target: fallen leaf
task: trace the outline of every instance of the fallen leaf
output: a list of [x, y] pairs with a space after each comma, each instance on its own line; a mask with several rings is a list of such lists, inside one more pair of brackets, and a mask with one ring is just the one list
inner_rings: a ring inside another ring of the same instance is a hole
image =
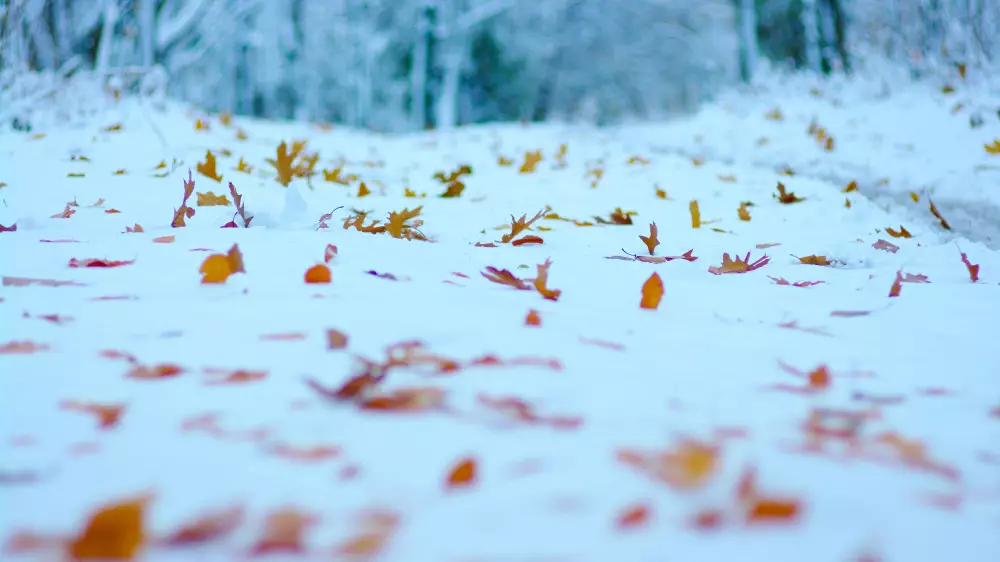
[[224, 283], [232, 273], [245, 272], [242, 255], [236, 243], [230, 249], [227, 254], [213, 254], [207, 257], [202, 264], [199, 270], [203, 275], [201, 283], [205, 284], [210, 283]]
[[267, 371], [252, 371], [241, 369], [231, 371], [212, 371], [213, 378], [206, 382], [207, 385], [223, 385], [240, 384], [250, 382], [255, 382], [263, 380], [267, 377]]
[[205, 162], [200, 162], [196, 164], [196, 171], [205, 176], [218, 182], [222, 182], [222, 176], [216, 172], [216, 159], [214, 155], [211, 151], [206, 151]]
[[928, 200], [930, 212], [938, 219], [942, 227], [947, 230], [951, 230], [949, 223], [945, 220], [931, 200]]
[[549, 209], [547, 208], [540, 211], [529, 220], [526, 216], [526, 214], [522, 215], [519, 219], [515, 219], [513, 215], [511, 215], [511, 232], [502, 236], [501, 239], [501, 243], [509, 243], [523, 231], [530, 229], [531, 225], [543, 217]]
[[71, 258], [68, 264], [68, 267], [73, 268], [111, 268], [134, 264], [136, 260], [117, 260], [95, 259], [87, 259], [79, 260], [75, 258]]
[[0, 232], [13, 232], [17, 231], [17, 226], [16, 222], [12, 224], [12, 225], [8, 227], [1, 224], [0, 225]]
[[349, 339], [347, 334], [335, 329], [329, 329], [326, 331], [327, 341], [327, 350], [338, 350], [347, 348]]
[[777, 187], [778, 194], [773, 196], [777, 198], [781, 204], [790, 204], [803, 201], [806, 199], [797, 197], [793, 192], [786, 192], [786, 186], [780, 182], [778, 182]]
[[[967, 268], [971, 282], [975, 283], [978, 282], [978, 276], [980, 269], [980, 264], [972, 264], [966, 254], [959, 249], [961, 255], [961, 259]], [[6, 285], [6, 277], [4, 283]]]
[[365, 182], [362, 181], [359, 186], [357, 197], [361, 198], [371, 194], [371, 190], [366, 186]]
[[99, 429], [106, 430], [111, 429], [118, 425], [125, 409], [125, 404], [102, 404], [72, 400], [60, 401], [60, 407], [66, 410], [96, 415]]
[[649, 476], [679, 490], [695, 490], [705, 486], [718, 470], [720, 451], [719, 447], [690, 439], [683, 439], [672, 449], [650, 452], [627, 449], [620, 449], [617, 453], [617, 458], [620, 462], [637, 469]]
[[886, 251], [892, 253], [896, 253], [899, 249], [899, 247], [883, 239], [880, 239], [872, 245], [873, 248]]
[[791, 256], [799, 260], [801, 264], [805, 264], [823, 266], [828, 266], [832, 264], [825, 256], [813, 255], [802, 257], [795, 256]]
[[652, 222], [649, 227], [650, 231], [649, 236], [639, 236], [648, 249], [650, 255], [655, 255], [655, 249], [660, 243], [657, 237], [657, 227], [655, 222]]
[[896, 297], [900, 296], [902, 279], [901, 271], [897, 271], [894, 282], [891, 286], [890, 291], [888, 295], [890, 297]]
[[557, 301], [562, 291], [557, 289], [549, 289], [547, 286], [548, 271], [552, 261], [548, 259], [542, 264], [538, 264], [536, 267], [536, 277], [533, 281], [533, 284], [537, 291], [546, 299], [554, 301]]
[[74, 560], [109, 559], [130, 560], [135, 558], [146, 541], [144, 527], [145, 509], [152, 497], [147, 495], [134, 499], [126, 500], [102, 507], [92, 514], [82, 532], [67, 544], [67, 554]]
[[180, 207], [174, 210], [174, 215], [171, 226], [175, 228], [186, 226], [185, 222], [185, 218], [192, 218], [195, 214], [195, 210], [187, 205], [188, 200], [194, 191], [195, 183], [189, 169], [189, 178], [183, 182], [184, 186], [184, 196]]
[[769, 259], [766, 255], [751, 263], [749, 261], [750, 252], [741, 260], [738, 255], [735, 261], [730, 258], [728, 253], [724, 253], [723, 260], [721, 266], [709, 266], [708, 271], [717, 275], [746, 273], [760, 268], [769, 263]]
[[541, 326], [541, 318], [539, 313], [535, 310], [531, 309], [526, 316], [525, 321], [525, 326]]
[[776, 284], [781, 285], [798, 287], [802, 288], [820, 284], [825, 283], [824, 281], [801, 281], [792, 283], [780, 277], [767, 276], [773, 280]]
[[250, 550], [250, 555], [257, 556], [279, 552], [285, 553], [304, 554], [307, 550], [303, 543], [306, 532], [319, 521], [319, 517], [291, 508], [285, 508], [273, 511], [266, 517], [261, 534]]
[[311, 284], [320, 284], [331, 283], [332, 279], [332, 275], [329, 267], [324, 264], [317, 264], [307, 270], [305, 274], [305, 282]]
[[270, 444], [266, 449], [267, 453], [288, 460], [299, 462], [316, 462], [328, 460], [338, 457], [342, 452], [339, 447], [326, 445], [320, 445], [309, 447], [297, 447], [283, 443]]
[[45, 351], [50, 351], [50, 346], [43, 344], [39, 344], [26, 340], [20, 341], [11, 341], [0, 346], [0, 355], [5, 354], [27, 354]]
[[519, 290], [530, 290], [531, 286], [512, 274], [508, 269], [499, 269], [489, 266], [480, 274], [485, 278], [495, 283], [511, 286]]
[[640, 303], [640, 308], [645, 309], [656, 310], [660, 303], [664, 290], [662, 280], [655, 271], [646, 281], [643, 285], [641, 291], [642, 297]]
[[73, 281], [63, 281], [47, 279], [33, 278], [16, 277], [2, 276], [2, 286], [29, 286], [36, 285], [50, 287], [75, 286], [77, 287], [86, 286], [86, 284]]
[[399, 527], [400, 516], [396, 512], [381, 510], [373, 510], [362, 517], [360, 530], [354, 535], [336, 547], [334, 553], [339, 558], [347, 558], [351, 560], [374, 560], [384, 549], [386, 544]]
[[67, 219], [71, 217], [76, 211], [70, 207], [72, 205], [67, 204], [62, 212], [51, 216], [51, 218], [56, 218]]
[[987, 153], [993, 155], [1000, 155], [1000, 139], [996, 139], [992, 144], [985, 144], [984, 147]]
[[689, 212], [691, 216], [691, 222], [692, 228], [698, 229], [702, 225], [700, 211], [699, 206], [697, 200], [692, 200], [689, 204]]
[[155, 243], [172, 243], [176, 240], [174, 235], [170, 235], [168, 236], [163, 236], [154, 238], [153, 241]]
[[477, 482], [478, 463], [475, 458], [468, 457], [460, 460], [450, 470], [447, 476], [445, 484], [446, 489], [450, 490], [470, 487]]
[[750, 221], [751, 217], [749, 212], [748, 203], [742, 202], [738, 209], [738, 216], [740, 220], [745, 221]]
[[618, 529], [627, 530], [647, 525], [651, 517], [651, 510], [647, 503], [639, 503], [626, 508], [617, 516], [615, 525]]
[[125, 234], [126, 233], [140, 233], [144, 232], [144, 230], [138, 223], [134, 223], [134, 227], [130, 227], [126, 226]]
[[888, 234], [893, 237], [898, 238], [911, 238], [912, 236], [906, 229], [901, 224], [899, 232], [890, 227], [888, 227], [885, 229]]
[[524, 162], [519, 169], [519, 173], [524, 174], [529, 173], [533, 173], [538, 163], [542, 161], [542, 157], [540, 149], [535, 151], [529, 151], [525, 153], [525, 158]]
[[223, 510], [207, 513], [192, 521], [183, 524], [177, 529], [159, 541], [166, 546], [175, 547], [195, 545], [219, 540], [233, 533], [242, 523], [245, 517], [245, 509], [241, 506], [234, 506]]
[[231, 204], [226, 195], [217, 195], [210, 191], [206, 193], [197, 193], [196, 204], [198, 206], [227, 206]]
[[914, 283], [930, 283], [930, 282], [927, 276], [922, 274], [915, 274], [907, 273], [903, 275], [901, 282]]
[[143, 380], [149, 380], [162, 379], [174, 377], [184, 373], [184, 369], [176, 365], [169, 363], [163, 363], [150, 366], [140, 364], [136, 364], [124, 375], [128, 378]]
[[852, 180], [844, 189], [843, 192], [846, 193], [854, 192], [858, 190], [857, 182]]

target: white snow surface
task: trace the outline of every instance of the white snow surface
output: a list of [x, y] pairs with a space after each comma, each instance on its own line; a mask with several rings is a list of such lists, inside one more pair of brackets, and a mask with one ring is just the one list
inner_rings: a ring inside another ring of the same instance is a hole
[[[162, 110], [128, 99], [69, 125], [0, 135], [0, 223], [18, 230], [0, 233], [0, 345], [28, 341], [45, 348], [27, 354], [9, 345], [0, 360], [0, 541], [23, 531], [72, 540], [98, 508], [147, 493], [145, 560], [246, 560], [268, 513], [288, 507], [317, 516], [294, 560], [339, 559], [334, 548], [356, 534], [365, 510], [391, 511], [400, 519], [377, 558], [398, 561], [804, 561], [995, 561], [1000, 551], [1000, 364], [997, 360], [997, 320], [1000, 316], [1000, 160], [983, 149], [1000, 131], [994, 112], [975, 130], [949, 106], [967, 92], [947, 97], [917, 85], [883, 99], [844, 87], [838, 105], [793, 83], [775, 91], [732, 97], [686, 121], [600, 130], [569, 125], [480, 127], [396, 137], [311, 125], [234, 118], [231, 126], [168, 101]], [[445, 374], [423, 365], [392, 368], [376, 391], [432, 386], [444, 392], [446, 407], [412, 412], [371, 411], [321, 396], [305, 379], [335, 388], [363, 370], [359, 357], [383, 362], [387, 346], [413, 340], [463, 366]], [[183, 229], [169, 226], [186, 178], [208, 149], [217, 155], [222, 184], [195, 172], [196, 192], [226, 193], [231, 180], [254, 218], [249, 228], [223, 228], [234, 207], [198, 207]], [[671, 484], [676, 464], [662, 459], [659, 479], [623, 461], [620, 453], [677, 451], [687, 439], [718, 448], [717, 466], [688, 487]], [[203, 514], [234, 505], [244, 506], [247, 519], [231, 534], [194, 546], [165, 546], [154, 541]], [[352, 207], [371, 211], [370, 219], [422, 204], [424, 242], [341, 228]], [[560, 216], [593, 223], [617, 209], [636, 212], [630, 225], [585, 225], [543, 218], [527, 233], [545, 238], [541, 245], [478, 247], [501, 238], [511, 215], [531, 215], [547, 206]], [[749, 504], [733, 492], [746, 468], [755, 467], [760, 495], [798, 502], [796, 519], [748, 523]], [[315, 176], [280, 186], [267, 162], [281, 141], [301, 140], [319, 156]], [[807, 419], [829, 409], [858, 418], [851, 449], [834, 438], [816, 438], [822, 451], [804, 455]], [[528, 279], [549, 258], [549, 287], [563, 291], [557, 301], [490, 282], [479, 273], [491, 265]], [[580, 426], [554, 427], [491, 411], [478, 400], [482, 396], [522, 398], [542, 417], [580, 418]], [[246, 266], [223, 284], [200, 284], [199, 267], [210, 253], [224, 253], [237, 243]], [[176, 364], [183, 373], [154, 381], [129, 378], [130, 364], [100, 353], [123, 351], [145, 365]], [[604, 259], [642, 253], [651, 221], [659, 228], [658, 256], [697, 255], [661, 264]], [[63, 407], [66, 401], [125, 406], [117, 425], [100, 430], [95, 416]], [[804, 386], [782, 363], [806, 373], [827, 365], [831, 384], [809, 393], [781, 391], [775, 385]], [[450, 468], [469, 456], [477, 461], [477, 480], [465, 489], [445, 489]], [[724, 255], [771, 259], [747, 274], [712, 275]], [[322, 261], [327, 244], [337, 245], [330, 285], [304, 283], [304, 271]], [[432, 175], [470, 165], [461, 197], [439, 198], [445, 188]], [[665, 293], [657, 310], [640, 309], [641, 287], [654, 271], [662, 278]], [[321, 172], [342, 164], [373, 191], [358, 199], [358, 186], [326, 182]], [[217, 386], [211, 369], [267, 371], [264, 379]], [[274, 453], [278, 446], [336, 448], [336, 455], [298, 460]], [[836, 137], [835, 150], [827, 153], [804, 131], [813, 118]], [[467, 366], [487, 353], [508, 361], [531, 357], [557, 364]], [[52, 560], [57, 549], [6, 550], [4, 560]], [[116, 268], [69, 268], [70, 259], [136, 260]], [[694, 528], [692, 517], [712, 508], [724, 514], [717, 529]], [[615, 522], [636, 504], [648, 507], [648, 519], [625, 529]], [[930, 283], [902, 283], [899, 297], [888, 297], [897, 273], [925, 275]], [[217, 413], [216, 430], [183, 430], [186, 421]], [[72, 281], [75, 286], [20, 286], [12, 277]], [[804, 201], [784, 205], [772, 197], [779, 180]], [[348, 334], [346, 350], [327, 350], [328, 328]], [[692, 229], [689, 204], [693, 199], [711, 224]], [[527, 150], [543, 155], [534, 173], [519, 173]], [[946, 232], [928, 210], [928, 196], [955, 228]], [[795, 256], [826, 255], [832, 266], [802, 265]], [[770, 277], [823, 283], [805, 287], [776, 284]], [[70, 218], [50, 218], [74, 200], [80, 204]], [[320, 216], [341, 205], [326, 229], [316, 229]], [[981, 268], [974, 284], [959, 252]], [[885, 228], [902, 226], [913, 238], [891, 238]], [[736, 216], [740, 202], [751, 202], [749, 223]], [[872, 248], [880, 238], [900, 247], [896, 253]], [[254, 167], [250, 175], [234, 170], [240, 157]], [[555, 159], [561, 143], [567, 144], [564, 168]], [[195, 131], [197, 117], [209, 122], [210, 131]], [[533, 308], [542, 325], [524, 324]], [[779, 106], [783, 121], [763, 117]], [[605, 170], [593, 188], [591, 169]], [[403, 197], [407, 187], [427, 198]], [[855, 179], [860, 191], [842, 192]]]

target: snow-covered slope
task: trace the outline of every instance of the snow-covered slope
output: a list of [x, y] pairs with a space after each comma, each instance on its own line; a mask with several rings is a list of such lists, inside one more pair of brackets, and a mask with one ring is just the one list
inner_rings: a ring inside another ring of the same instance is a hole
[[[303, 559], [466, 560], [586, 560], [991, 561], [1000, 549], [1000, 380], [995, 349], [1000, 303], [1000, 256], [989, 222], [999, 159], [982, 148], [998, 130], [995, 119], [977, 130], [952, 126], [943, 99], [913, 92], [833, 107], [829, 97], [788, 90], [709, 108], [687, 122], [602, 130], [570, 126], [482, 126], [443, 134], [391, 137], [298, 123], [269, 123], [201, 115], [168, 103], [163, 111], [128, 101], [81, 124], [0, 135], [0, 223], [17, 231], [0, 233], [0, 533], [8, 543], [5, 560], [47, 559], [57, 548], [108, 555], [141, 546], [146, 560], [235, 560], [270, 549]], [[279, 185], [272, 164], [279, 142], [307, 141], [303, 154], [319, 154], [311, 176]], [[419, 206], [421, 214], [391, 235], [342, 227], [353, 213], [370, 211], [364, 223]], [[221, 284], [203, 284], [198, 268], [237, 245], [244, 268]], [[246, 229], [233, 206], [196, 206], [197, 193], [229, 194], [231, 181], [252, 220]], [[548, 207], [547, 215], [511, 240], [538, 235], [544, 243], [502, 244], [512, 215], [531, 217]], [[751, 272], [715, 275], [708, 269], [745, 254], [770, 260]], [[606, 258], [646, 254], [651, 222], [657, 224], [657, 257], [691, 257], [659, 263]], [[195, 184], [185, 227], [171, 228], [190, 168]], [[323, 262], [331, 244], [331, 284], [306, 284], [306, 270]], [[827, 154], [804, 131], [813, 117], [836, 138]], [[643, 289], [655, 272], [664, 289], [657, 309], [642, 309]], [[446, 176], [468, 165], [461, 196], [444, 198]], [[526, 281], [522, 290], [486, 279], [491, 266]], [[74, 258], [131, 262], [116, 267], [71, 268]], [[221, 183], [195, 170], [211, 150]], [[931, 197], [954, 231], [945, 231], [926, 208]], [[778, 181], [803, 201], [776, 199]], [[549, 258], [547, 285], [531, 282]], [[331, 329], [347, 336], [346, 347], [331, 344]], [[806, 256], [824, 256], [831, 265], [801, 263]], [[692, 228], [692, 200], [705, 224]], [[542, 158], [531, 170], [526, 152], [537, 150]], [[980, 269], [974, 282], [961, 254]], [[782, 121], [763, 117], [778, 106]], [[852, 178], [860, 190], [842, 192]]]

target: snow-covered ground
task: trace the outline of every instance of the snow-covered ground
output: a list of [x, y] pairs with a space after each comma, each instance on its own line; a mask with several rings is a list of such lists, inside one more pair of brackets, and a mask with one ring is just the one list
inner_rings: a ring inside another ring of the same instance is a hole
[[[142, 552], [143, 560], [234, 560], [268, 552], [308, 560], [495, 561], [995, 561], [1000, 550], [1000, 367], [996, 352], [1000, 297], [1000, 159], [983, 148], [1000, 136], [1000, 121], [985, 89], [943, 95], [919, 84], [881, 98], [849, 83], [814, 94], [792, 82], [775, 91], [731, 96], [687, 121], [599, 130], [576, 126], [487, 126], [395, 138], [301, 123], [264, 123], [127, 100], [79, 121], [0, 136], [0, 224], [17, 230], [0, 234], [0, 530], [9, 560], [50, 559], [61, 548], [82, 557]], [[296, 177], [287, 188], [275, 181], [276, 148], [307, 140], [295, 164], [307, 176], [309, 154], [318, 154], [310, 177]], [[359, 211], [370, 211], [361, 226], [419, 206], [420, 216], [366, 233], [348, 224]], [[549, 210], [510, 242], [537, 235], [543, 243], [502, 243], [514, 215], [528, 219]], [[754, 271], [716, 275], [708, 270], [749, 252]], [[201, 268], [224, 278], [234, 244], [244, 264], [223, 283], [202, 283]], [[184, 227], [172, 228], [190, 169], [195, 183]], [[332, 283], [305, 283], [306, 271], [328, 260]], [[526, 290], [489, 281], [490, 268], [510, 270]], [[217, 159], [218, 182], [195, 170], [208, 151]], [[835, 139], [832, 152], [806, 130], [813, 121]], [[651, 222], [657, 225], [655, 256], [691, 259], [645, 260]], [[197, 206], [198, 193], [228, 196], [229, 206]], [[465, 187], [458, 197], [441, 198], [453, 171]], [[249, 229], [232, 204], [229, 181], [241, 196]], [[801, 202], [776, 198], [779, 181]], [[662, 301], [643, 293], [662, 282]], [[693, 229], [692, 200], [704, 223]], [[533, 283], [550, 259], [546, 283]], [[930, 213], [931, 200], [952, 231]], [[972, 107], [985, 121], [969, 127]], [[801, 263], [820, 255], [831, 265]]]

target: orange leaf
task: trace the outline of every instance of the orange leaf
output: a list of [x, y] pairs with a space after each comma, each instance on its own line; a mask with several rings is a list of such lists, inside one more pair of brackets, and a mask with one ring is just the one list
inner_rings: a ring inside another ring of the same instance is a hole
[[186, 226], [185, 222], [185, 218], [190, 218], [195, 215], [195, 210], [187, 205], [188, 200], [194, 191], [195, 183], [189, 169], [189, 176], [188, 180], [184, 180], [184, 194], [181, 206], [174, 211], [174, 216], [170, 226], [176, 228]]
[[217, 377], [207, 382], [208, 385], [218, 385], [237, 384], [249, 382], [254, 382], [262, 380], [267, 377], [267, 371], [252, 371], [241, 369], [228, 372], [224, 371], [220, 374], [226, 375], [222, 377]]
[[358, 198], [364, 197], [371, 194], [371, 190], [366, 186], [365, 182], [362, 181], [359, 186], [359, 189], [357, 195]]
[[689, 211], [691, 216], [691, 220], [692, 228], [698, 229], [702, 225], [699, 206], [697, 200], [692, 200], [689, 204]]
[[648, 524], [651, 517], [651, 509], [646, 503], [640, 503], [631, 506], [622, 511], [618, 516], [616, 520], [616, 527], [623, 530], [631, 529]]
[[220, 539], [230, 534], [238, 528], [244, 519], [245, 511], [242, 506], [235, 506], [224, 510], [208, 513], [190, 522], [186, 523], [163, 539], [163, 544], [170, 546], [186, 546], [194, 544], [200, 544]]
[[152, 239], [154, 243], [171, 243], [175, 241], [175, 236], [171, 235], [169, 236], [163, 236]]
[[335, 556], [361, 560], [371, 560], [384, 550], [385, 544], [397, 530], [401, 517], [395, 512], [380, 510], [370, 512], [363, 517], [360, 532], [338, 546], [335, 550]]
[[230, 249], [227, 254], [214, 254], [207, 257], [201, 265], [199, 272], [203, 274], [201, 283], [205, 284], [210, 283], [224, 283], [232, 273], [245, 272], [242, 255], [236, 243]]
[[526, 152], [524, 162], [518, 171], [522, 174], [533, 173], [538, 163], [542, 161], [541, 150], [537, 150], [533, 152]]
[[749, 258], [750, 252], [741, 260], [738, 255], [735, 261], [730, 258], [728, 253], [724, 253], [722, 266], [709, 266], [708, 271], [717, 275], [746, 273], [760, 268], [769, 263], [769, 259], [766, 255], [758, 259], [752, 263], [749, 262]]
[[949, 223], [945, 220], [931, 200], [929, 200], [929, 205], [930, 211], [939, 221], [942, 227], [947, 230], [951, 230]]
[[197, 193], [196, 202], [196, 206], [229, 206], [231, 203], [225, 194], [217, 195], [210, 191], [206, 193]]
[[541, 320], [540, 315], [535, 309], [530, 309], [525, 319], [525, 326], [541, 326]]
[[853, 192], [858, 190], [857, 182], [855, 181], [851, 181], [845, 188], [843, 191], [845, 193]]
[[660, 243], [657, 238], [657, 227], [654, 221], [650, 225], [650, 233], [648, 237], [640, 235], [640, 238], [646, 246], [648, 250], [650, 255], [654, 255], [656, 246], [658, 246]]
[[806, 199], [797, 197], [793, 192], [786, 192], [786, 187], [780, 182], [778, 182], [777, 187], [778, 194], [773, 197], [777, 198], [781, 204], [790, 204], [803, 201]]
[[158, 364], [151, 367], [139, 364], [135, 364], [126, 375], [126, 377], [138, 379], [161, 379], [176, 376], [181, 374], [185, 371], [181, 367], [168, 363], [166, 364]]
[[99, 428], [105, 430], [110, 429], [117, 426], [125, 409], [125, 404], [106, 404], [88, 403], [71, 400], [60, 402], [61, 409], [91, 414], [97, 416]]
[[0, 346], [0, 354], [26, 354], [47, 351], [51, 348], [44, 344], [37, 344], [33, 342], [25, 340], [26, 341], [11, 341]]
[[640, 308], [644, 309], [657, 310], [663, 295], [664, 289], [662, 281], [658, 274], [655, 271], [646, 281], [643, 285], [641, 290], [642, 296], [640, 303]]
[[893, 237], [898, 238], [911, 238], [912, 236], [901, 224], [899, 232], [890, 227], [888, 227], [885, 229], [888, 234]]
[[348, 335], [336, 329], [329, 329], [326, 331], [327, 339], [327, 350], [334, 350], [345, 349], [348, 345]]
[[744, 202], [739, 205], [738, 211], [738, 216], [740, 220], [745, 221], [750, 221], [751, 217], [749, 212], [748, 203]]
[[364, 399], [359, 404], [362, 409], [369, 410], [404, 412], [419, 412], [439, 409], [444, 406], [446, 393], [442, 389], [431, 387], [418, 387], [414, 388], [395, 389], [389, 393]]
[[196, 166], [196, 170], [203, 175], [218, 182], [222, 182], [222, 176], [216, 172], [216, 159], [211, 151], [207, 151], [204, 163], [199, 162]]
[[145, 541], [144, 530], [144, 514], [147, 503], [151, 500], [151, 495], [142, 497], [103, 507], [92, 514], [82, 533], [67, 544], [68, 555], [74, 560], [101, 559], [119, 559], [130, 560], [136, 557]]
[[476, 483], [478, 470], [477, 465], [477, 459], [468, 457], [459, 461], [449, 472], [445, 485], [447, 489], [466, 488]]
[[330, 283], [332, 279], [332, 275], [329, 267], [323, 264], [318, 264], [306, 270], [305, 277], [305, 283], [316, 284]]
[[289, 508], [272, 511], [265, 520], [261, 535], [251, 548], [250, 553], [254, 556], [279, 552], [302, 554], [307, 550], [303, 542], [304, 536], [308, 529], [319, 521], [318, 517]]
[[959, 249], [961, 254], [961, 259], [968, 269], [970, 280], [974, 283], [978, 282], [978, 276], [980, 268], [980, 264], [972, 264], [966, 254]]
[[986, 152], [993, 155], [1000, 155], [1000, 139], [996, 139], [992, 144], [988, 144], [984, 145]]
[[617, 457], [620, 462], [638, 469], [650, 476], [680, 490], [691, 490], [703, 487], [717, 471], [720, 451], [718, 445], [711, 445], [686, 439], [681, 441], [675, 449], [656, 452], [646, 452], [623, 449], [618, 451]]
[[825, 256], [813, 255], [802, 257], [792, 256], [799, 260], [801, 264], [806, 264], [824, 266], [828, 266], [832, 264]]
[[543, 264], [539, 264], [535, 267], [537, 268], [536, 277], [533, 281], [533, 284], [538, 292], [546, 299], [556, 301], [559, 297], [561, 293], [561, 290], [555, 289], [555, 290], [547, 288], [547, 282], [548, 270], [551, 265], [551, 260], [547, 259]]
[[901, 290], [902, 276], [901, 271], [897, 271], [895, 279], [893, 283], [890, 288], [889, 297], [899, 297]]

